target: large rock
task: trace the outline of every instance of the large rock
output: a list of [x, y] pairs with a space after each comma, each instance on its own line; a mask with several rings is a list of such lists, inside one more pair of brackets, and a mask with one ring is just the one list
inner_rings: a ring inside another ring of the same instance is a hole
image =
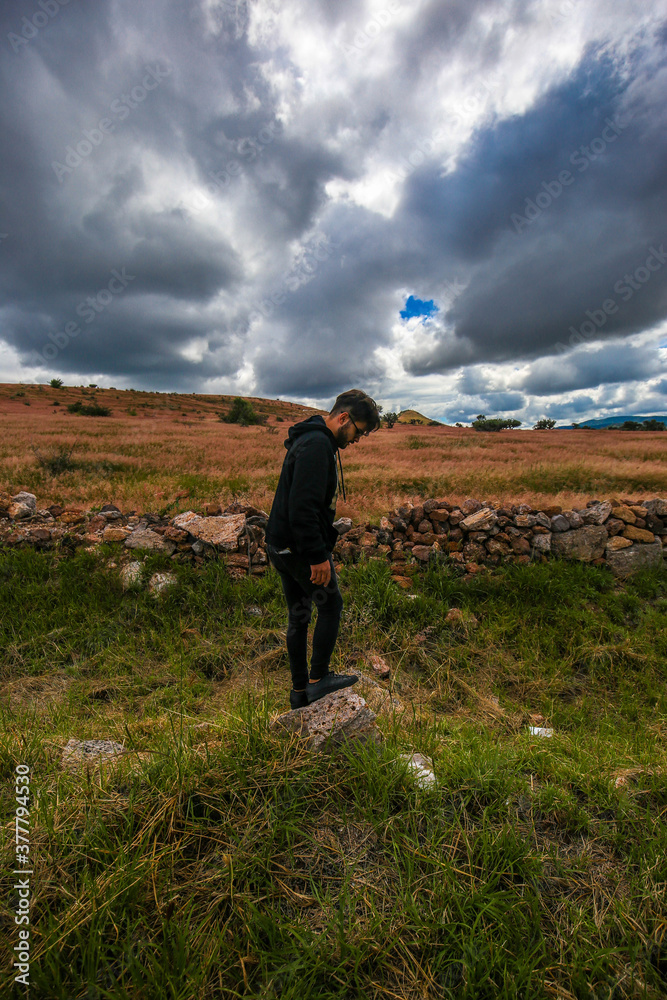
[[173, 526], [184, 530], [201, 542], [211, 545], [222, 551], [232, 551], [237, 549], [239, 537], [246, 525], [246, 515], [242, 513], [218, 516], [201, 517], [190, 510], [174, 518], [172, 522]]
[[643, 502], [645, 509], [659, 518], [667, 518], [667, 499], [655, 499], [647, 501]]
[[612, 512], [613, 517], [622, 521], [626, 524], [634, 524], [638, 518], [629, 507], [625, 505], [619, 505], [613, 509]]
[[9, 516], [14, 520], [18, 520], [31, 517], [35, 510], [27, 504], [18, 501], [14, 501], [10, 505], [8, 509]]
[[586, 525], [602, 525], [612, 513], [612, 504], [606, 500], [595, 504], [579, 512], [582, 519]]
[[606, 550], [607, 554], [611, 551], [618, 551], [629, 547], [633, 544], [631, 540], [620, 535], [610, 537], [607, 543]]
[[636, 571], [643, 568], [660, 566], [663, 561], [663, 547], [659, 541], [652, 544], [636, 545], [616, 551], [607, 551], [607, 564], [615, 575], [624, 578]]
[[176, 547], [175, 543], [163, 539], [163, 537], [150, 529], [146, 528], [136, 528], [125, 540], [125, 547], [131, 549], [137, 549], [171, 554], [175, 551]]
[[309, 749], [318, 750], [328, 750], [347, 742], [379, 742], [382, 737], [376, 725], [376, 716], [361, 697], [348, 688], [328, 695], [306, 708], [294, 710], [281, 715], [272, 722], [271, 727], [274, 731], [282, 729], [297, 733], [307, 738]]
[[545, 554], [552, 551], [552, 538], [551, 534], [535, 534], [531, 540], [530, 544], [535, 551]]
[[412, 555], [421, 562], [428, 562], [434, 549], [433, 547], [425, 545], [421, 545], [417, 544], [412, 549]]
[[581, 514], [576, 510], [562, 510], [562, 516], [566, 518], [571, 529], [577, 529], [583, 526], [584, 522]]
[[36, 509], [36, 497], [34, 494], [24, 491], [22, 491], [12, 497], [12, 500], [17, 503], [25, 504], [27, 506], [34, 512]]
[[608, 539], [607, 532], [603, 526], [593, 525], [587, 525], [582, 528], [552, 535], [551, 550], [554, 555], [563, 558], [576, 559], [581, 561], [590, 562], [603, 556]]
[[496, 525], [498, 518], [496, 512], [488, 508], [482, 508], [464, 518], [461, 522], [461, 526], [469, 531], [482, 531], [490, 529]]
[[627, 539], [646, 544], [651, 544], [656, 540], [653, 532], [635, 526], [627, 523], [622, 535]]
[[125, 527], [114, 527], [108, 526], [103, 531], [102, 538], [104, 542], [122, 542], [132, 533], [132, 529]]

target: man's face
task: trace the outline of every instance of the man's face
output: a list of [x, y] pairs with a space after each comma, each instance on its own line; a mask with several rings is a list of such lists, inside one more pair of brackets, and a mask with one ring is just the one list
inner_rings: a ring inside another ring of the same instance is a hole
[[336, 433], [336, 439], [338, 447], [343, 450], [349, 445], [355, 444], [367, 431], [367, 424], [363, 421], [356, 421], [356, 424], [347, 412], [340, 414], [341, 424]]

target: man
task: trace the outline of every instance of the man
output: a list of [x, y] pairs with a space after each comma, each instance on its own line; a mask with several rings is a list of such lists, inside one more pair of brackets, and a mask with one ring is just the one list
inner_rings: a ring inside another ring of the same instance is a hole
[[[338, 396], [327, 418], [317, 415], [290, 427], [285, 445], [287, 449], [266, 530], [267, 551], [271, 562], [279, 574], [288, 608], [287, 648], [292, 676], [290, 704], [293, 709], [305, 707], [327, 694], [356, 683], [358, 676], [334, 674], [328, 668], [336, 640], [343, 606], [331, 555], [339, 534], [333, 526], [338, 488], [336, 456], [340, 467], [340, 452], [381, 426], [379, 412], [374, 401], [361, 390], [350, 390]], [[308, 632], [314, 600], [318, 610], [309, 672], [307, 654]], [[345, 497], [341, 466], [341, 488]]]

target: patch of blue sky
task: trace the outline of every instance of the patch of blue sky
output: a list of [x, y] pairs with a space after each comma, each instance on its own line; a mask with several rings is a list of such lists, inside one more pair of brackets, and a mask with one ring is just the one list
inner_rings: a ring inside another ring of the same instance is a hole
[[426, 318], [434, 314], [438, 309], [433, 300], [420, 300], [411, 295], [407, 298], [404, 309], [400, 310], [400, 317], [405, 320], [418, 316]]

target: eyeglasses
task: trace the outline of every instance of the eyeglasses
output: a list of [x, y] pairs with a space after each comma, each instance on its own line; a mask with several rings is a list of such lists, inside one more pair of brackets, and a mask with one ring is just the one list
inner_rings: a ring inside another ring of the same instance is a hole
[[361, 432], [353, 419], [349, 413], [348, 418], [352, 423], [355, 429], [355, 436], [354, 440], [368, 435], [368, 430]]

